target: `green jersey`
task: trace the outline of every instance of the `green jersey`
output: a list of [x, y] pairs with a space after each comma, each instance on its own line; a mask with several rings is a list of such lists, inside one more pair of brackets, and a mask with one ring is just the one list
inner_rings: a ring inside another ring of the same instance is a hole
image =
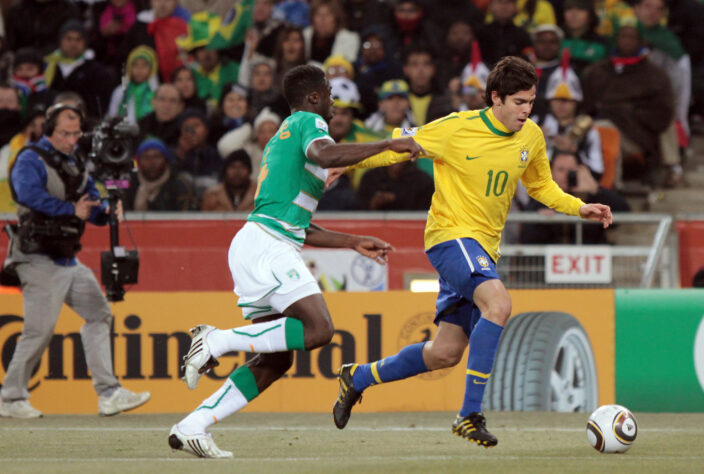
[[258, 185], [255, 197], [255, 208], [246, 220], [258, 223], [297, 246], [302, 247], [313, 214], [323, 193], [328, 172], [307, 158], [306, 152], [313, 141], [323, 139], [333, 141], [329, 135], [326, 121], [319, 115], [303, 111], [298, 111], [285, 119], [276, 134], [268, 143], [264, 151]]

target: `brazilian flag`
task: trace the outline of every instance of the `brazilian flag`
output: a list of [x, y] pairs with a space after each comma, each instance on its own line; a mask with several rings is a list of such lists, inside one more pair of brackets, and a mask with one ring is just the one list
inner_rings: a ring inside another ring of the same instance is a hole
[[254, 0], [242, 0], [231, 10], [224, 17], [217, 31], [208, 45], [208, 49], [227, 49], [239, 45], [244, 41], [246, 33], [252, 24], [252, 13]]

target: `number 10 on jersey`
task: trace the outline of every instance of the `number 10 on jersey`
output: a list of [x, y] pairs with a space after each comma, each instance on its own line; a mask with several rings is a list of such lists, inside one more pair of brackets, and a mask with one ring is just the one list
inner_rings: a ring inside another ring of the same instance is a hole
[[508, 171], [498, 171], [494, 177], [495, 170], [489, 170], [487, 183], [485, 194], [486, 198], [490, 196], [493, 191], [493, 196], [501, 196], [505, 190], [508, 178]]

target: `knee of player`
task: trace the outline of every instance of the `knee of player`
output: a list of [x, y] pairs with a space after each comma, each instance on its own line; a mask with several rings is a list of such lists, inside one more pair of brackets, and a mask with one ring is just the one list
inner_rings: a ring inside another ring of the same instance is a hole
[[331, 320], [328, 318], [321, 318], [321, 320], [316, 322], [312, 327], [306, 328], [304, 336], [306, 349], [311, 350], [326, 345], [331, 341], [334, 334], [334, 327]]
[[452, 345], [447, 344], [440, 346], [433, 344], [430, 351], [430, 358], [432, 359], [430, 368], [433, 370], [456, 366], [461, 360], [464, 352], [464, 346]]
[[512, 308], [511, 300], [507, 297], [508, 298], [501, 298], [494, 301], [491, 305], [489, 309], [489, 319], [498, 324], [503, 325], [505, 324], [511, 314]]

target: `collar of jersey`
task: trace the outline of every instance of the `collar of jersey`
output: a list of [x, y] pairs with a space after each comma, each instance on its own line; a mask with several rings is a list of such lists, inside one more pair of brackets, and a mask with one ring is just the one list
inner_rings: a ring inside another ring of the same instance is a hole
[[494, 115], [492, 111], [489, 107], [485, 107], [487, 108], [482, 109], [479, 114], [484, 124], [488, 127], [490, 131], [496, 135], [504, 137], [508, 137], [512, 136], [515, 132], [509, 131]]

